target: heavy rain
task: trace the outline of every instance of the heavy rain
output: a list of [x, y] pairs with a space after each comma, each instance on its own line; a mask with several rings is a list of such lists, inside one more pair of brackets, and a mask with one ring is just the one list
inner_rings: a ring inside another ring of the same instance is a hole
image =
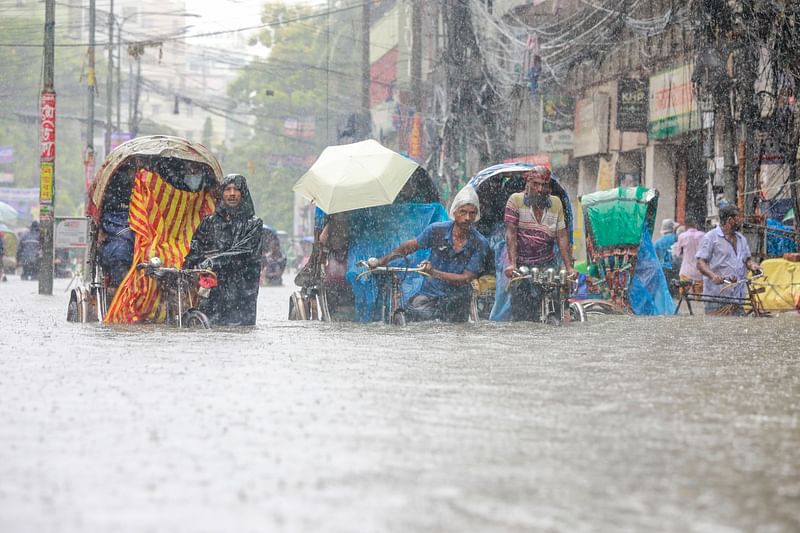
[[534, 0], [219, 0], [0, 0], [0, 514], [0, 531], [10, 531], [608, 531], [787, 532], [800, 530], [800, 233], [800, 108], [800, 4], [778, 0]]

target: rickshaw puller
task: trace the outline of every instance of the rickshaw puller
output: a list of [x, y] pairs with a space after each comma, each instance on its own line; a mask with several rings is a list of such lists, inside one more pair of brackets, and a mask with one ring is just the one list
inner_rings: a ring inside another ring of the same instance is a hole
[[[510, 195], [505, 208], [504, 220], [506, 225], [506, 241], [509, 263], [503, 273], [510, 278], [519, 266], [535, 267], [541, 269], [556, 268], [554, 245], [558, 244], [561, 257], [568, 275], [575, 275], [572, 263], [572, 251], [566, 229], [564, 208], [560, 199], [550, 194], [551, 173], [546, 167], [538, 166], [524, 173], [526, 180], [526, 191]], [[538, 321], [542, 295], [540, 289], [527, 279], [513, 285], [511, 296], [512, 321]]]
[[703, 290], [703, 298], [710, 300], [705, 303], [705, 314], [742, 314], [742, 305], [727, 303], [721, 300], [713, 301], [716, 296], [744, 299], [748, 298], [747, 287], [741, 284], [723, 293], [723, 285], [726, 281], [733, 282], [745, 279], [748, 270], [755, 273], [761, 272], [761, 266], [752, 258], [750, 249], [746, 239], [739, 231], [742, 225], [741, 214], [736, 206], [728, 205], [719, 209], [719, 225], [705, 234], [695, 257], [697, 261], [697, 269], [704, 275]]
[[470, 283], [480, 274], [488, 248], [488, 242], [473, 226], [480, 217], [480, 207], [477, 195], [471, 187], [465, 187], [456, 195], [450, 210], [452, 221], [434, 223], [426, 227], [418, 237], [402, 243], [388, 254], [378, 260], [376, 266], [386, 265], [390, 259], [409, 255], [420, 249], [431, 248], [430, 260], [421, 263], [424, 272], [431, 277], [425, 277], [420, 291], [408, 302], [407, 310], [412, 320], [421, 321], [439, 319], [450, 322], [467, 322], [472, 289]]
[[200, 310], [207, 314], [212, 324], [229, 325], [255, 325], [260, 273], [263, 224], [261, 219], [255, 217], [254, 207], [244, 175], [230, 174], [222, 182], [222, 199], [218, 204], [215, 213], [202, 221], [194, 235], [184, 264], [186, 268], [202, 268], [214, 271], [217, 275], [218, 285], [211, 289], [209, 297], [201, 302]]

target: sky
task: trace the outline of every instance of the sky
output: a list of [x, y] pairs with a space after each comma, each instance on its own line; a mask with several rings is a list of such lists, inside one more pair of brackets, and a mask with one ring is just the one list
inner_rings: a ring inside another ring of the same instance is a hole
[[[217, 31], [251, 26], [259, 24], [261, 11], [267, 0], [186, 0], [186, 11], [202, 15], [202, 19], [193, 22], [194, 26], [193, 31], [198, 32]], [[321, 1], [297, 0], [283, 0], [285, 4], [317, 4]]]

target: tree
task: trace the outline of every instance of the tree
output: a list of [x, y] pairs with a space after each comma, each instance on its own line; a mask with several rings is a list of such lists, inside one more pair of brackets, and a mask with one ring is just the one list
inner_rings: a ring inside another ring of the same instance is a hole
[[[39, 116], [38, 103], [41, 90], [42, 48], [34, 45], [41, 45], [43, 32], [43, 10], [32, 5], [29, 10], [17, 11], [3, 15], [0, 27], [4, 42], [19, 45], [0, 48], [0, 145], [13, 147], [14, 159], [11, 168], [14, 174], [16, 187], [39, 187]], [[55, 50], [55, 89], [57, 94], [56, 215], [82, 215], [85, 195], [83, 162], [86, 88], [83, 61], [86, 48], [57, 46]], [[70, 43], [69, 39], [56, 23], [56, 43]]]
[[335, 144], [337, 123], [358, 108], [360, 80], [358, 56], [358, 46], [354, 46], [351, 16], [359, 10], [342, 10], [323, 17], [324, 9], [317, 7], [268, 3], [261, 20], [265, 23], [283, 21], [262, 31], [255, 39], [271, 49], [269, 59], [252, 61], [229, 87], [229, 94], [237, 103], [237, 109], [247, 109], [254, 118], [253, 135], [225, 150], [222, 155], [227, 167], [243, 173], [247, 172], [257, 210], [267, 223], [279, 229], [291, 230], [293, 198], [291, 187], [327, 145]]
[[212, 121], [210, 117], [206, 117], [203, 128], [202, 135], [202, 144], [209, 148], [212, 148], [213, 129], [213, 125]]

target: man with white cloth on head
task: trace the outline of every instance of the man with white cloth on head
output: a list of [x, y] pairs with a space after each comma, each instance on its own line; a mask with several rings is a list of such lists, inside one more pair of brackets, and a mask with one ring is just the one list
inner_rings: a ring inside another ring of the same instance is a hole
[[407, 309], [412, 320], [430, 320], [439, 319], [451, 322], [464, 322], [468, 320], [472, 289], [470, 284], [481, 272], [488, 249], [488, 241], [473, 227], [480, 217], [480, 207], [477, 194], [471, 186], [465, 186], [455, 197], [450, 209], [451, 221], [434, 223], [428, 226], [415, 238], [402, 243], [372, 266], [384, 266], [394, 257], [403, 257], [420, 249], [431, 249], [430, 259], [422, 263], [423, 272], [427, 274], [420, 290], [408, 303]]

